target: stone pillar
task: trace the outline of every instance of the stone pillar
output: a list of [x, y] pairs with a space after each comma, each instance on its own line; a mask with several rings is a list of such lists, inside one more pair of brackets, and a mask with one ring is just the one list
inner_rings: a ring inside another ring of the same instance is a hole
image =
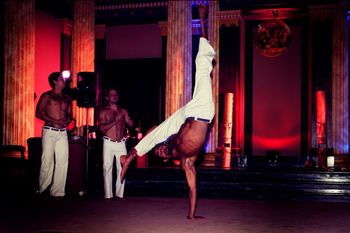
[[346, 14], [347, 4], [346, 0], [334, 5], [310, 7], [311, 21], [317, 21], [332, 20], [333, 24], [332, 41], [332, 92], [331, 127], [331, 132], [329, 140], [334, 151], [334, 153], [340, 155], [349, 153], [349, 137], [348, 133], [349, 129], [349, 112], [348, 107], [349, 103], [348, 84], [348, 34]]
[[205, 151], [209, 153], [215, 153], [218, 142], [218, 120], [219, 102], [218, 104], [219, 96], [219, 38], [219, 22], [217, 14], [219, 10], [219, 1], [215, 0], [208, 2], [208, 11], [209, 9], [208, 16], [208, 38], [211, 44], [216, 52], [215, 61], [215, 65], [212, 72], [212, 84], [213, 96], [215, 107], [215, 115], [212, 124], [213, 124], [210, 132]]
[[166, 67], [166, 98], [165, 117], [167, 118], [184, 105], [191, 99], [192, 95], [192, 1], [185, 1], [169, 0], [168, 5], [168, 27]]
[[35, 115], [34, 104], [34, 82], [35, 38], [35, 4], [34, 0], [20, 0], [16, 1], [6, 0], [5, 5], [4, 52], [4, 80], [3, 82], [4, 96], [2, 123], [3, 127], [3, 144], [20, 145], [26, 146], [26, 140], [34, 135], [34, 119]]
[[[72, 40], [72, 87], [77, 87], [77, 72], [94, 72], [95, 68], [94, 66], [95, 50], [95, 7], [94, 0], [76, 0], [74, 7], [73, 25]], [[76, 120], [76, 124], [77, 130], [76, 134], [81, 136], [84, 132], [83, 130], [83, 126], [88, 125], [94, 125], [94, 108], [84, 108], [78, 107], [76, 101], [73, 101], [73, 116]]]
[[349, 105], [348, 62], [348, 47], [349, 43], [348, 39], [347, 18], [347, 3], [344, 1], [336, 6], [335, 13], [333, 17], [333, 45], [332, 49], [333, 53], [332, 62], [332, 142], [335, 154], [349, 154], [349, 137], [348, 133], [349, 129]]

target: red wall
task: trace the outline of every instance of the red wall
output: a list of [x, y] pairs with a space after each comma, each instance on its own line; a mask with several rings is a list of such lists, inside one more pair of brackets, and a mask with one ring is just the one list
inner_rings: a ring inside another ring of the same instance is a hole
[[[42, 11], [38, 10], [36, 11], [35, 34], [35, 88], [34, 86], [36, 97], [35, 102], [35, 106], [36, 106], [40, 96], [42, 93], [51, 89], [48, 82], [48, 77], [50, 73], [56, 71], [60, 71], [60, 38], [61, 34], [60, 25], [60, 21], [52, 16], [49, 15]], [[44, 122], [36, 118], [35, 117], [34, 126], [34, 136], [41, 136], [41, 128]]]
[[158, 24], [145, 24], [143, 25], [135, 25], [117, 26], [109, 27], [107, 31], [106, 38], [106, 57], [108, 60], [119, 59], [152, 58], [159, 58], [163, 55], [161, 54], [162, 44], [162, 39], [160, 29]]
[[272, 58], [261, 56], [254, 48], [253, 61], [253, 96], [252, 139], [252, 155], [265, 155], [266, 151], [271, 150], [278, 150], [282, 155], [293, 156], [299, 156], [301, 151], [300, 145], [301, 139], [300, 135], [301, 133], [301, 56], [300, 27], [291, 27], [292, 35], [292, 39], [290, 47], [286, 53], [280, 56]]

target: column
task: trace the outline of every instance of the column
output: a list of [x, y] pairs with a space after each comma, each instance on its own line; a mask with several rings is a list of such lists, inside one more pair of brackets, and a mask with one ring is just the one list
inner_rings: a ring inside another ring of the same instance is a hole
[[34, 118], [35, 114], [34, 105], [34, 63], [35, 55], [34, 51], [35, 45], [35, 4], [34, 0], [20, 0], [16, 1], [6, 0], [5, 5], [4, 51], [4, 80], [3, 85], [4, 91], [3, 116], [3, 144], [21, 145], [26, 146], [26, 140], [34, 135]]
[[[77, 72], [94, 72], [95, 68], [94, 66], [95, 50], [95, 8], [94, 0], [76, 0], [74, 7], [73, 27], [72, 38], [72, 87], [77, 87]], [[83, 126], [88, 125], [94, 125], [94, 108], [84, 108], [78, 107], [76, 101], [73, 101], [73, 116], [76, 120], [77, 131], [76, 134], [81, 136], [84, 132], [83, 131]]]
[[219, 22], [217, 14], [219, 10], [219, 1], [214, 0], [208, 2], [208, 38], [211, 44], [216, 52], [215, 61], [215, 65], [212, 72], [212, 84], [213, 96], [215, 107], [215, 116], [213, 120], [212, 126], [206, 146], [205, 151], [209, 153], [215, 153], [218, 142], [218, 122], [219, 102], [218, 104], [219, 96], [219, 52], [220, 54], [219, 47]]
[[166, 67], [166, 96], [165, 119], [188, 102], [192, 96], [192, 20], [192, 1], [183, 1], [169, 0], [168, 5], [168, 27]]
[[332, 62], [332, 141], [335, 154], [349, 154], [349, 137], [348, 133], [349, 129], [349, 113], [348, 109], [349, 105], [348, 80], [348, 45], [349, 43], [348, 38], [347, 19], [346, 17], [347, 5], [345, 0], [336, 6], [335, 13], [333, 17], [333, 44], [332, 49], [333, 53]]

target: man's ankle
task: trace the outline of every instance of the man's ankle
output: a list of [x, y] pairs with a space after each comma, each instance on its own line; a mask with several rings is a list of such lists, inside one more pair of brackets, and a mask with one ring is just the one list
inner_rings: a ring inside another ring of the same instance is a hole
[[129, 155], [130, 160], [132, 160], [138, 155], [135, 153], [133, 153]]

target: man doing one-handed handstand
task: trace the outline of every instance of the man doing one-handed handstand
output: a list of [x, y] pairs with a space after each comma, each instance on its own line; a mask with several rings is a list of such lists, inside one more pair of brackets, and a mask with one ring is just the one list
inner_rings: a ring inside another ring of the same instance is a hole
[[185, 173], [188, 186], [189, 186], [189, 202], [188, 219], [200, 219], [204, 217], [195, 215], [197, 198], [196, 185], [196, 175], [195, 162], [206, 140], [208, 126], [211, 122], [214, 116], [214, 104], [212, 96], [212, 90], [210, 74], [212, 70], [212, 61], [215, 55], [214, 50], [206, 38], [205, 23], [207, 12], [206, 6], [200, 4], [199, 9], [199, 13], [201, 21], [201, 26], [202, 36], [199, 43], [199, 49], [196, 59], [196, 65], [195, 86], [192, 100], [178, 110], [171, 116], [145, 136], [129, 153], [124, 159], [121, 175], [123, 181], [127, 170], [132, 160], [137, 156], [142, 156], [155, 147], [155, 153], [160, 157], [166, 159], [177, 159], [181, 161], [181, 166]]

